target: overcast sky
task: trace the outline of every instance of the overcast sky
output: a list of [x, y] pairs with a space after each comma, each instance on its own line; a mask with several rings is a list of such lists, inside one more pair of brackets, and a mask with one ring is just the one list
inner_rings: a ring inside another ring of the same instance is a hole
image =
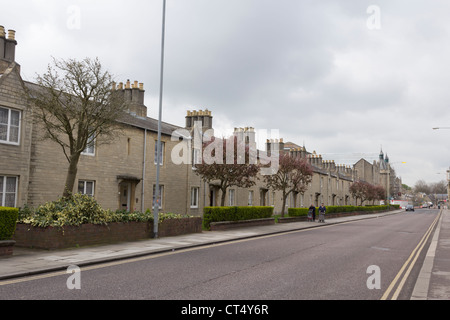
[[[450, 2], [446, 0], [421, 1], [305, 0], [167, 0], [163, 120], [184, 127], [186, 110], [212, 110], [214, 127], [221, 133], [231, 132], [234, 127], [254, 127], [262, 133], [278, 130], [280, 138], [299, 144], [340, 164], [351, 164], [363, 157], [370, 162], [377, 158], [381, 147], [404, 182], [412, 187], [420, 178], [430, 183], [446, 179], [446, 171], [450, 165], [450, 129], [433, 130], [432, 127], [450, 127]], [[43, 74], [53, 57], [62, 59], [73, 58], [98, 57], [102, 63], [119, 81], [134, 80], [144, 83], [149, 117], [158, 118], [162, 0], [70, 0], [31, 0], [9, 1], [1, 0], [0, 26], [16, 30], [16, 60], [22, 67], [22, 78], [34, 82], [37, 73]]]

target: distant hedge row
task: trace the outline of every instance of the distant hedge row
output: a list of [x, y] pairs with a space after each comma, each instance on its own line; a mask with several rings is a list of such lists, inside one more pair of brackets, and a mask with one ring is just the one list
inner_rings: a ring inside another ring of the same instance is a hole
[[[388, 210], [388, 206], [386, 205], [363, 206], [353, 206], [347, 205], [349, 206], [326, 206], [326, 214], [332, 213], [353, 212], [358, 211], [358, 212], [381, 211]], [[309, 208], [288, 208], [288, 215], [292, 217], [297, 216], [305, 216], [308, 214]], [[389, 206], [398, 209], [399, 205], [391, 205]], [[318, 208], [316, 208], [316, 214], [318, 214]]]
[[211, 222], [230, 221], [246, 220], [255, 219], [270, 218], [273, 214], [273, 207], [263, 206], [233, 206], [229, 207], [204, 207], [203, 224], [203, 228], [209, 230]]

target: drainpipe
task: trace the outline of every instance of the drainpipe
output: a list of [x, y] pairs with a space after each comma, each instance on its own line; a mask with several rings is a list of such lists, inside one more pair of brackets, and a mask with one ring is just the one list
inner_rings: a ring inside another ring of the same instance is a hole
[[141, 202], [141, 212], [144, 212], [145, 210], [145, 203], [144, 199], [145, 191], [145, 181], [146, 161], [146, 155], [147, 135], [147, 129], [145, 129], [144, 133], [144, 137], [143, 156], [142, 183]]

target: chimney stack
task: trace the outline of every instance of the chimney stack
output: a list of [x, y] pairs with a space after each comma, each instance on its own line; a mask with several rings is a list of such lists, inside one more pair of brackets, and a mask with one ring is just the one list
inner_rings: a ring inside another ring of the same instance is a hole
[[15, 39], [15, 30], [8, 30], [8, 37], [6, 37], [6, 32], [4, 27], [0, 25], [0, 74], [4, 73], [10, 65], [11, 63], [15, 61], [15, 49], [17, 42]]
[[213, 118], [212, 116], [212, 112], [207, 109], [203, 110], [205, 111], [201, 110], [197, 111], [198, 110], [188, 111], [187, 110], [187, 114], [185, 118], [186, 120], [186, 125], [185, 127], [189, 129], [193, 128], [196, 121], [200, 121], [202, 124], [202, 129], [205, 130], [212, 129], [212, 122]]
[[131, 84], [130, 80], [126, 80], [125, 86], [123, 82], [119, 82], [117, 86], [114, 84], [113, 88], [122, 94], [125, 101], [128, 105], [128, 109], [129, 113], [143, 118], [147, 117], [147, 108], [144, 103], [144, 96], [145, 92], [143, 83], [136, 81], [132, 84]]
[[15, 31], [13, 30], [8, 30], [8, 36], [6, 39], [5, 36], [6, 36], [4, 27], [0, 25], [0, 58], [6, 60], [10, 62], [14, 62], [15, 60], [15, 48], [17, 44], [17, 42], [15, 39]]
[[5, 46], [5, 41], [6, 43], [5, 36], [5, 31], [4, 26], [0, 26], [0, 59], [2, 59], [4, 58]]

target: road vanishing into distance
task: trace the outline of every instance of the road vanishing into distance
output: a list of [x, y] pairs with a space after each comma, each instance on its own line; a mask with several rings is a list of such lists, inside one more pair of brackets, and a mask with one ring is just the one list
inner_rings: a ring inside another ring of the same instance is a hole
[[164, 300], [330, 300], [350, 299], [354, 300], [409, 299], [412, 292], [424, 257], [431, 237], [427, 238], [440, 211], [432, 209], [420, 209], [413, 212], [406, 212], [375, 218], [333, 225], [322, 224], [321, 227], [176, 251], [81, 268], [79, 275], [79, 288], [68, 288], [70, 274], [62, 272], [0, 282], [0, 300], [11, 299], [36, 299], [75, 300], [79, 299]]

